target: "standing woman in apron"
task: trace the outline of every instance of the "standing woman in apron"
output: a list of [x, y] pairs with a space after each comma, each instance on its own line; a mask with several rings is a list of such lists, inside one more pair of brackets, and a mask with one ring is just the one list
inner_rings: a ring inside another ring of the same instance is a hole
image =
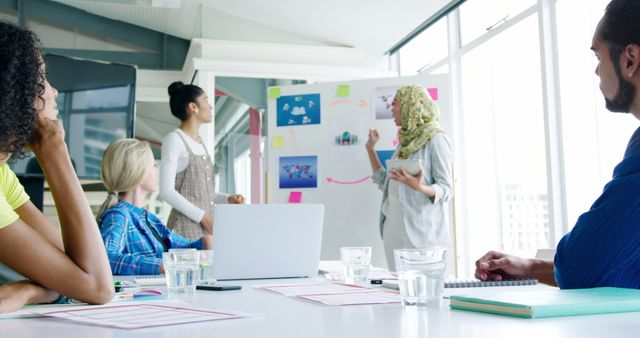
[[213, 226], [212, 210], [214, 205], [222, 203], [242, 204], [245, 198], [241, 195], [229, 195], [215, 192], [215, 174], [212, 160], [208, 151], [199, 135], [200, 125], [212, 122], [212, 107], [209, 103], [207, 94], [199, 87], [194, 85], [184, 84], [178, 81], [171, 84], [168, 89], [170, 97], [170, 106], [172, 114], [181, 121], [180, 127], [169, 133], [163, 140], [160, 173], [160, 188], [159, 197], [173, 207], [166, 225], [179, 234], [192, 240], [198, 239], [204, 235], [212, 234]]

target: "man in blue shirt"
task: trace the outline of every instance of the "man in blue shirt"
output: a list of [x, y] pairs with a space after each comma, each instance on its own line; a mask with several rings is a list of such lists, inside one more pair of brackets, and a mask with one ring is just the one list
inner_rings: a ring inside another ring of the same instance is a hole
[[[561, 239], [556, 249], [556, 255], [553, 261], [521, 258], [498, 252], [491, 251], [476, 261], [475, 277], [481, 280], [496, 280], [520, 278], [535, 278], [544, 283], [565, 288], [584, 288], [608, 286], [615, 287], [640, 288], [640, 127], [631, 137], [622, 161], [615, 167], [612, 180], [606, 184], [602, 193], [589, 210], [580, 216], [574, 228]], [[640, 0], [611, 0], [595, 32], [591, 48], [599, 60], [595, 72], [600, 80], [600, 88], [605, 98], [607, 109], [613, 112], [629, 112], [640, 120]]]

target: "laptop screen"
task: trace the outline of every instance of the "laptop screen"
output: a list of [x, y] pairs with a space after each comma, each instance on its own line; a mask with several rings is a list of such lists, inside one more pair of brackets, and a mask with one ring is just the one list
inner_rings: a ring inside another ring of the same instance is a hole
[[214, 262], [214, 277], [220, 280], [273, 278], [283, 278], [316, 276], [320, 257], [324, 212], [324, 204], [269, 204], [237, 205], [225, 204], [215, 206], [213, 214], [214, 218], [213, 240]]

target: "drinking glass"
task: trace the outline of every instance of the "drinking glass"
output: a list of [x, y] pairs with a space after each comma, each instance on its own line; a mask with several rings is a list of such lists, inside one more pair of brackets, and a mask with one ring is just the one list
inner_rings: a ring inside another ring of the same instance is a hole
[[371, 247], [342, 247], [340, 249], [341, 259], [344, 267], [345, 283], [351, 283], [366, 281], [371, 260]]
[[446, 266], [446, 248], [442, 247], [430, 247], [432, 248], [409, 249], [400, 249], [394, 250], [395, 262], [398, 275], [399, 287], [403, 304], [407, 306], [422, 306], [439, 307], [443, 292], [444, 286], [444, 282], [443, 277]]
[[216, 283], [216, 279], [213, 276], [213, 250], [199, 250], [198, 252], [200, 257], [199, 262], [199, 284], [203, 285], [214, 284]]
[[168, 292], [169, 296], [183, 294], [194, 293], [198, 279], [199, 267], [199, 259], [200, 257], [198, 251], [194, 249], [180, 249], [176, 250], [172, 249], [167, 252], [163, 253], [163, 263]]

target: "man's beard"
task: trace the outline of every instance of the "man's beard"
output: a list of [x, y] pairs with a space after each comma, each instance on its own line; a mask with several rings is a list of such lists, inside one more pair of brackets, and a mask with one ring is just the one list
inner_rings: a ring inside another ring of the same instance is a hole
[[618, 78], [618, 90], [614, 98], [610, 100], [605, 97], [606, 107], [609, 111], [614, 112], [628, 113], [635, 99], [636, 95], [636, 88], [634, 84], [624, 79], [619, 65], [614, 63], [615, 72]]

